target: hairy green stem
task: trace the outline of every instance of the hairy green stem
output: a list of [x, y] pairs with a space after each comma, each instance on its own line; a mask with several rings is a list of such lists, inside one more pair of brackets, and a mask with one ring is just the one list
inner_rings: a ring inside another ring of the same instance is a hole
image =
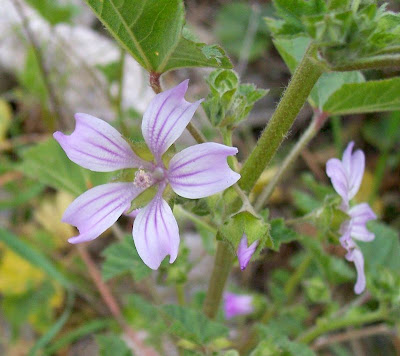
[[225, 285], [231, 269], [233, 262], [234, 256], [229, 245], [225, 242], [219, 240], [215, 257], [214, 265], [206, 297], [204, 303], [203, 310], [206, 316], [212, 319], [216, 316], [220, 305]]
[[281, 178], [285, 175], [292, 164], [298, 158], [302, 151], [315, 136], [319, 131], [329, 114], [322, 112], [316, 112], [310, 124], [307, 129], [300, 138], [281, 164], [277, 172], [269, 183], [265, 188], [259, 197], [255, 205], [255, 210], [258, 211], [262, 209], [269, 199]]
[[258, 141], [256, 146], [244, 164], [241, 173], [241, 178], [238, 185], [245, 191], [249, 192], [253, 187], [263, 171], [271, 160], [282, 142], [286, 137], [293, 123], [308, 97], [313, 87], [323, 72], [324, 68], [316, 58], [316, 46], [310, 45], [305, 54], [302, 60], [296, 69], [291, 80], [267, 126]]
[[385, 309], [382, 309], [375, 311], [364, 314], [352, 315], [342, 318], [330, 319], [322, 321], [318, 323], [313, 327], [306, 331], [297, 338], [297, 341], [305, 343], [309, 343], [318, 337], [328, 332], [340, 329], [347, 327], [355, 326], [359, 326], [364, 324], [379, 321], [384, 319], [387, 317], [387, 313]]

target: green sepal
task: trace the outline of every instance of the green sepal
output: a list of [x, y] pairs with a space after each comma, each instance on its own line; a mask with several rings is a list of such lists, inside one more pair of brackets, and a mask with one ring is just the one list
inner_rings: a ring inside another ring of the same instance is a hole
[[130, 146], [136, 155], [146, 161], [148, 161], [150, 162], [154, 160], [154, 157], [150, 150], [145, 142], [128, 141], [128, 142], [130, 145]]
[[264, 97], [270, 91], [263, 89], [258, 89], [252, 84], [241, 84], [235, 94], [234, 99], [232, 103], [227, 112], [225, 117], [219, 125], [221, 127], [234, 127], [240, 122], [246, 119], [253, 107], [256, 102]]
[[140, 194], [131, 202], [131, 206], [130, 207], [126, 213], [128, 214], [134, 210], [141, 208], [145, 206], [153, 199], [157, 192], [158, 186], [154, 185], [154, 186], [150, 187], [145, 190]]
[[128, 168], [130, 169], [125, 169], [120, 171], [117, 176], [115, 176], [112, 180], [112, 182], [133, 182], [135, 178], [135, 174], [138, 169], [134, 168]]
[[344, 211], [340, 209], [341, 199], [337, 196], [327, 196], [322, 207], [316, 210], [312, 215], [312, 220], [319, 229], [324, 232], [331, 232], [335, 234], [338, 232], [343, 222], [344, 222], [350, 218]]
[[269, 91], [262, 89], [258, 89], [252, 84], [240, 84], [238, 75], [232, 70], [216, 70], [211, 73], [207, 79], [210, 89], [210, 93], [202, 105], [212, 125], [219, 128], [228, 127], [233, 128], [238, 122], [245, 120], [256, 102], [266, 95]]
[[227, 241], [236, 253], [239, 244], [244, 234], [246, 234], [249, 246], [258, 239], [259, 243], [256, 252], [256, 254], [261, 251], [264, 247], [273, 248], [273, 241], [270, 235], [270, 224], [266, 223], [263, 219], [255, 216], [247, 211], [242, 211], [232, 217], [220, 227], [217, 238]]

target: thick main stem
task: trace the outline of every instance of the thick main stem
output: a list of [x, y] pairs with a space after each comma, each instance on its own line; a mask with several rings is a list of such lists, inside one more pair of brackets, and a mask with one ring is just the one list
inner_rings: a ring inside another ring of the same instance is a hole
[[241, 173], [241, 178], [238, 185], [247, 192], [251, 190], [259, 177], [276, 152], [282, 142], [286, 137], [292, 125], [298, 114], [308, 97], [313, 87], [323, 72], [323, 68], [316, 58], [316, 48], [311, 44], [298, 66], [273, 115], [258, 141], [256, 146], [244, 164]]
[[232, 253], [229, 245], [225, 242], [219, 240], [216, 252], [214, 266], [209, 284], [208, 289], [203, 308], [205, 315], [212, 319], [216, 317], [221, 301], [225, 285], [231, 269], [233, 262], [234, 257]]
[[302, 151], [315, 136], [318, 132], [324, 123], [329, 114], [322, 112], [316, 112], [309, 126], [297, 142], [293, 148], [280, 165], [277, 172], [261, 194], [256, 203], [255, 208], [258, 212], [266, 203], [272, 194], [278, 183], [281, 179], [286, 173], [295, 160], [298, 158]]

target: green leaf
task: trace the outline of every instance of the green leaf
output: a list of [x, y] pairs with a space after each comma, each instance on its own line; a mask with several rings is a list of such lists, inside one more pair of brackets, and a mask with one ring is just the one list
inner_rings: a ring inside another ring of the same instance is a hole
[[283, 218], [277, 218], [270, 221], [271, 229], [270, 233], [273, 241], [273, 248], [275, 251], [279, 251], [281, 243], [288, 243], [297, 239], [297, 233], [293, 230], [285, 226], [285, 223]]
[[400, 243], [398, 231], [383, 223], [374, 221], [368, 223], [368, 229], [375, 234], [375, 239], [370, 242], [365, 242], [357, 241], [357, 243], [360, 247], [363, 253], [366, 267], [371, 275], [372, 274], [377, 273], [379, 265], [386, 267], [397, 273], [400, 269]]
[[29, 262], [33, 265], [43, 270], [50, 277], [55, 279], [59, 283], [63, 286], [68, 289], [72, 287], [70, 282], [53, 264], [48, 258], [39, 251], [33, 248], [20, 238], [7, 230], [0, 227], [0, 240], [8, 246], [14, 252]]
[[161, 307], [162, 312], [164, 312], [167, 318], [171, 323], [171, 324], [167, 331], [172, 334], [197, 344], [203, 346], [218, 338], [227, 336], [229, 329], [223, 325], [210, 320], [200, 311], [185, 307], [174, 305], [166, 305]]
[[132, 351], [128, 348], [126, 344], [121, 338], [121, 337], [115, 334], [106, 334], [104, 335], [97, 335], [96, 340], [99, 347], [99, 356], [107, 356], [111, 355], [122, 356], [133, 356]]
[[250, 62], [260, 57], [263, 53], [267, 51], [270, 43], [268, 29], [264, 21], [262, 21], [262, 17], [271, 14], [270, 7], [264, 6], [254, 9], [248, 4], [244, 2], [234, 2], [223, 5], [219, 10], [216, 17], [215, 32], [221, 43], [228, 52], [238, 58], [240, 57], [245, 45], [249, 31], [254, 31], [253, 40], [247, 54]]
[[362, 131], [364, 139], [370, 144], [378, 148], [382, 152], [389, 150], [394, 147], [396, 143], [400, 141], [400, 111], [392, 112], [389, 117], [383, 117], [382, 119], [376, 120], [376, 118], [366, 122], [362, 127]]
[[[332, 98], [336, 93], [345, 87], [346, 84], [357, 83], [364, 83], [365, 81], [364, 76], [358, 71], [351, 71], [349, 72], [336, 72], [324, 73], [318, 81], [312, 90], [310, 94], [309, 101], [312, 106], [321, 110], [327, 112], [331, 113], [332, 115], [337, 113], [332, 113], [326, 109], [326, 102]], [[362, 95], [362, 93], [357, 93], [356, 96]], [[361, 84], [360, 87], [364, 87]]]
[[297, 37], [288, 39], [284, 38], [277, 38], [273, 40], [273, 42], [276, 48], [286, 64], [292, 73], [293, 73], [298, 64], [303, 57], [305, 52], [311, 41], [308, 37], [299, 36]]
[[344, 259], [338, 258], [327, 254], [324, 250], [320, 242], [310, 237], [304, 236], [301, 241], [304, 246], [311, 252], [318, 268], [318, 269], [330, 283], [338, 284], [342, 283], [347, 282], [353, 279], [355, 275], [354, 270], [350, 266]]
[[323, 106], [323, 111], [330, 113], [333, 115], [338, 115], [362, 113], [400, 110], [400, 97], [398, 94], [400, 90], [400, 78], [393, 78], [391, 79], [370, 81], [363, 83], [353, 83], [343, 84], [341, 88], [332, 94]]
[[[315, 354], [307, 345], [291, 341], [287, 337], [283, 332], [274, 328], [259, 324], [258, 323], [257, 329], [259, 336], [264, 341], [269, 342], [269, 347], [274, 346], [277, 348], [273, 351], [286, 356], [316, 356]], [[276, 355], [276, 353], [264, 354], [267, 355]], [[254, 354], [257, 355], [262, 355], [260, 354]]]
[[124, 309], [124, 315], [126, 319], [131, 325], [135, 325], [135, 328], [147, 330], [148, 332], [147, 342], [156, 348], [160, 349], [163, 341], [162, 335], [166, 332], [167, 327], [157, 307], [150, 301], [145, 299], [138, 295], [131, 294], [125, 298]]
[[84, 192], [90, 187], [107, 182], [112, 175], [108, 173], [98, 173], [83, 169], [71, 161], [69, 159], [58, 143], [54, 139], [50, 138], [49, 140], [40, 143], [22, 152], [22, 162], [19, 168], [24, 174], [52, 187], [56, 189], [63, 190], [77, 196]]
[[69, 291], [67, 298], [67, 304], [63, 312], [59, 318], [46, 332], [35, 344], [29, 352], [28, 356], [35, 356], [39, 350], [43, 348], [60, 332], [62, 328], [68, 320], [72, 312], [75, 296], [73, 292]]
[[18, 73], [18, 79], [22, 87], [30, 94], [40, 99], [41, 103], [45, 103], [47, 100], [47, 90], [42, 78], [42, 76], [36, 56], [34, 50], [31, 48], [29, 48], [26, 54], [24, 67], [20, 73]]
[[53, 25], [64, 22], [70, 22], [74, 16], [78, 11], [78, 7], [74, 5], [70, 4], [60, 4], [60, 0], [25, 0], [31, 6], [49, 23]]
[[67, 333], [59, 338], [49, 346], [45, 349], [43, 355], [47, 356], [54, 355], [57, 351], [62, 349], [80, 339], [86, 336], [107, 328], [111, 326], [111, 320], [107, 319], [96, 319], [89, 321], [80, 327], [79, 327]]
[[104, 280], [108, 280], [114, 277], [128, 273], [132, 274], [135, 280], [139, 281], [149, 275], [152, 270], [145, 265], [139, 256], [136, 249], [131, 236], [125, 236], [123, 240], [112, 244], [103, 251], [103, 255], [105, 260], [102, 266], [102, 276]]
[[85, 0], [109, 31], [134, 58], [146, 69], [153, 72], [162, 73], [172, 69], [183, 67], [197, 66], [230, 68], [231, 65], [223, 50], [217, 46], [210, 47], [202, 43], [196, 43], [184, 37], [182, 33], [184, 22], [184, 5], [182, 0], [89, 0]]

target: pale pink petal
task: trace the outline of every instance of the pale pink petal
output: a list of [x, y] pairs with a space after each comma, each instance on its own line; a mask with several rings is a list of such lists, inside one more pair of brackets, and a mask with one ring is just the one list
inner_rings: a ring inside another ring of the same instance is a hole
[[236, 148], [214, 143], [203, 143], [185, 149], [175, 155], [170, 162], [168, 174], [169, 183], [175, 192], [182, 197], [194, 199], [201, 198], [215, 194], [231, 186], [240, 179], [240, 175], [232, 170], [227, 163], [227, 157], [235, 155], [238, 151]]
[[370, 207], [367, 203], [362, 203], [352, 207], [349, 211], [349, 215], [351, 218], [351, 231], [350, 233], [352, 237], [365, 242], [372, 241], [375, 237], [374, 233], [370, 232], [366, 227], [366, 223], [371, 220], [375, 220], [377, 217]]
[[142, 123], [142, 130], [143, 136], [149, 148], [155, 157], [158, 164], [161, 162], [161, 157], [167, 150], [181, 135], [192, 118], [195, 112], [202, 100], [192, 103], [187, 102], [184, 97], [188, 87], [188, 79], [177, 86], [171, 89], [158, 94], [150, 103], [144, 115]]
[[354, 152], [351, 158], [351, 166], [349, 174], [349, 199], [352, 199], [357, 193], [360, 187], [364, 173], [365, 165], [365, 156], [362, 150], [358, 150]]
[[359, 249], [354, 249], [346, 255], [346, 260], [354, 262], [357, 272], [357, 281], [354, 287], [354, 290], [356, 294], [361, 294], [364, 290], [366, 286], [366, 279], [364, 269], [364, 259], [362, 253]]
[[82, 194], [69, 205], [63, 216], [62, 221], [77, 227], [79, 231], [79, 235], [71, 238], [67, 241], [71, 243], [78, 243], [93, 240], [114, 224], [117, 220], [129, 207], [133, 199], [144, 190], [136, 187], [131, 183], [110, 183], [95, 187]]
[[130, 168], [146, 167], [149, 164], [140, 159], [132, 150], [130, 146], [116, 129], [106, 122], [90, 115], [81, 113], [75, 114], [76, 124], [74, 132], [70, 135], [65, 135], [61, 132], [57, 131], [53, 135], [68, 156], [70, 160], [83, 167], [93, 171], [104, 172], [109, 172], [121, 169]]
[[340, 160], [336, 158], [331, 158], [333, 159], [329, 159], [326, 165], [326, 172], [328, 176], [331, 180], [331, 182], [335, 190], [342, 198], [347, 208], [349, 199], [348, 194], [349, 187], [348, 186], [348, 179], [346, 171], [343, 164]]
[[350, 142], [349, 142], [346, 148], [343, 153], [342, 160], [343, 165], [346, 172], [351, 172], [352, 162], [352, 151], [354, 147], [354, 142], [352, 141]]
[[237, 256], [239, 261], [239, 263], [241, 270], [244, 270], [247, 266], [258, 245], [258, 240], [254, 241], [249, 247], [248, 244], [248, 240], [246, 235], [244, 234], [238, 246], [237, 252]]
[[224, 310], [226, 319], [230, 319], [235, 316], [240, 315], [245, 315], [250, 314], [254, 311], [253, 302], [253, 297], [249, 295], [239, 295], [228, 292], [224, 294]]
[[174, 262], [178, 253], [180, 239], [178, 226], [171, 209], [167, 202], [163, 200], [160, 191], [145, 208], [141, 209], [134, 222], [132, 234], [138, 254], [146, 265], [152, 269], [156, 270], [167, 255], [170, 255], [170, 263]]

